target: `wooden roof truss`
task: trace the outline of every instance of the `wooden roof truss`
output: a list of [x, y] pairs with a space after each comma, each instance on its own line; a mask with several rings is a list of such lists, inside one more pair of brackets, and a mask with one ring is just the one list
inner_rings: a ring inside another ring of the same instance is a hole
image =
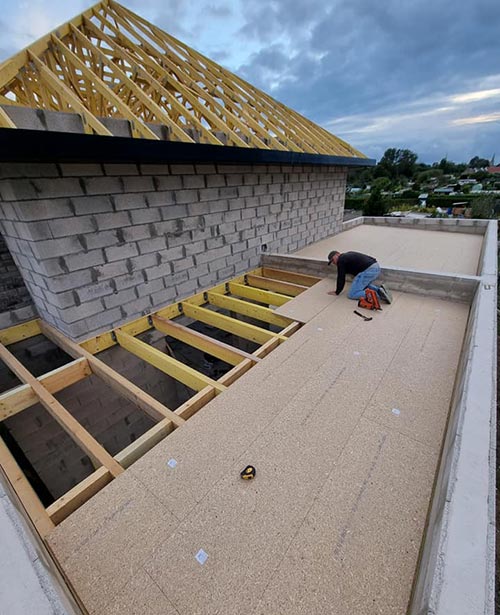
[[[138, 138], [159, 139], [158, 133], [151, 129], [151, 125], [166, 126], [167, 140], [354, 157], [365, 157], [348, 144], [228, 71], [113, 0], [104, 0], [42, 38], [0, 65], [0, 104], [77, 113], [81, 116], [85, 132], [110, 136], [112, 132], [101, 122], [103, 118], [127, 119], [130, 123], [132, 136]], [[0, 127], [14, 128], [15, 124], [6, 110], [0, 107]]]

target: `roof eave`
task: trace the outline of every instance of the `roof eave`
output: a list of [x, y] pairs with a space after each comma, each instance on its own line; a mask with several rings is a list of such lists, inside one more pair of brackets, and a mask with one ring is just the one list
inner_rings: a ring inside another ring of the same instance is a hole
[[83, 163], [87, 162], [160, 164], [172, 162], [181, 163], [268, 164], [305, 164], [323, 166], [373, 166], [377, 163], [374, 159], [298, 152], [187, 143], [113, 136], [106, 136], [23, 129], [0, 128], [0, 162], [52, 162]]

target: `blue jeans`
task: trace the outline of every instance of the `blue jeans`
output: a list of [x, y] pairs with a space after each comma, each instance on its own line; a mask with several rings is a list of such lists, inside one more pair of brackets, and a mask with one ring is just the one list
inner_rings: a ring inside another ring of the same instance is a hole
[[365, 296], [365, 289], [369, 288], [378, 293], [379, 287], [370, 283], [380, 275], [380, 266], [378, 263], [374, 263], [369, 267], [355, 276], [348, 292], [348, 298], [350, 299], [357, 300]]

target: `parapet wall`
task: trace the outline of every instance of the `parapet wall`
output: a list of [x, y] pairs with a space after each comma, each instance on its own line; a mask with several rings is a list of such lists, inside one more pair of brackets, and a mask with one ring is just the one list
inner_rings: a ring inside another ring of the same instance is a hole
[[222, 165], [48, 164], [15, 164], [0, 165], [0, 213], [2, 233], [42, 318], [74, 339], [86, 338], [257, 266], [262, 251], [292, 251], [341, 231], [346, 175], [345, 167], [284, 166], [280, 165]]

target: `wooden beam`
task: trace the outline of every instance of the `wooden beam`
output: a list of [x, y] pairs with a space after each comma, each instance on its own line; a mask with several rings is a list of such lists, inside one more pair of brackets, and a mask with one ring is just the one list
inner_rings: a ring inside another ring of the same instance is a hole
[[[85, 77], [92, 83], [94, 88], [109, 102], [114, 106], [125, 119], [129, 120], [132, 134], [132, 136], [157, 140], [160, 138], [146, 126], [140, 122], [118, 95], [114, 91], [111, 87], [94, 74], [92, 70], [56, 36], [52, 36], [52, 40], [54, 44], [63, 54], [66, 61], [72, 65], [75, 69], [80, 70]], [[75, 34], [79, 31], [70, 26], [71, 31]]]
[[28, 54], [30, 61], [32, 61], [41, 79], [54, 91], [70, 105], [75, 112], [81, 114], [84, 130], [85, 132], [90, 134], [94, 130], [98, 135], [112, 136], [112, 134], [101, 122], [90, 113], [74, 92], [67, 85], [39, 60], [39, 58], [28, 50]]
[[212, 386], [208, 386], [202, 390], [175, 410], [175, 413], [187, 420], [196, 413], [208, 403], [216, 397], [216, 391]]
[[87, 9], [84, 13], [77, 16], [70, 21], [60, 26], [55, 30], [45, 35], [12, 57], [0, 64], [0, 89], [9, 84], [10, 81], [15, 78], [18, 73], [26, 64], [28, 60], [27, 53], [28, 49], [34, 54], [38, 56], [42, 55], [48, 48], [52, 34], [56, 32], [60, 36], [66, 36], [70, 30], [70, 24], [77, 26], [81, 24], [84, 16], [91, 16], [94, 10], [99, 8], [104, 5], [107, 5], [107, 0], [104, 0]]
[[[81, 347], [93, 354], [100, 352], [117, 344], [116, 343], [113, 330], [86, 340], [80, 343]], [[135, 336], [152, 328], [148, 315], [139, 318], [120, 327], [121, 330], [131, 335]], [[164, 318], [170, 320], [179, 316], [178, 304], [176, 303], [157, 310], [154, 314]], [[202, 305], [207, 302], [204, 297], [204, 291], [186, 299], [187, 302], [197, 305]], [[214, 286], [211, 290], [215, 292], [224, 292], [226, 287], [225, 283]], [[244, 274], [236, 277], [232, 280], [234, 283], [243, 284], [244, 280]], [[261, 275], [261, 268], [257, 268], [247, 273]], [[286, 296], [286, 300], [291, 299]]]
[[[214, 136], [198, 119], [195, 115], [180, 104], [176, 97], [169, 92], [166, 88], [145, 69], [140, 65], [136, 58], [130, 55], [124, 48], [119, 45], [117, 39], [113, 40], [98, 28], [89, 20], [85, 18], [84, 23], [86, 28], [97, 38], [103, 41], [113, 49], [114, 56], [113, 61], [116, 65], [116, 58], [120, 57], [128, 62], [137, 71], [137, 75], [151, 86], [154, 92], [164, 97], [173, 108], [183, 115], [188, 116], [197, 130], [206, 137], [207, 142], [218, 145], [222, 145], [221, 141]], [[167, 124], [174, 132], [180, 128], [167, 115], [169, 123]], [[108, 24], [110, 29], [114, 28], [113, 24]], [[151, 58], [146, 54], [146, 58], [151, 62]], [[136, 47], [131, 41], [131, 45], [136, 49]], [[90, 40], [89, 44], [95, 48]], [[165, 112], [164, 107], [159, 107]], [[161, 69], [158, 64], [158, 68]], [[209, 113], [207, 108], [207, 114]]]
[[264, 267], [262, 270], [262, 276], [268, 278], [289, 282], [300, 285], [310, 287], [319, 282], [322, 278], [315, 276], [277, 269]]
[[0, 343], [6, 346], [35, 336], [41, 334], [41, 330], [39, 324], [39, 320], [35, 319], [24, 323], [0, 330]]
[[240, 314], [283, 328], [290, 324], [291, 319], [275, 314], [273, 310], [269, 308], [254, 304], [218, 293], [207, 292], [209, 304]]
[[114, 456], [115, 458], [123, 467], [128, 468], [136, 461], [151, 449], [173, 431], [174, 427], [173, 423], [168, 419], [163, 419], [138, 438], [124, 449]]
[[85, 357], [90, 365], [92, 372], [107, 383], [111, 388], [146, 412], [155, 420], [170, 419], [177, 426], [182, 425], [184, 421], [170, 410], [151, 396], [125, 378], [89, 352], [70, 340], [58, 331], [43, 321], [40, 324], [43, 334], [50, 339], [57, 345], [74, 358]]
[[308, 287], [278, 280], [263, 277], [250, 274], [246, 276], [248, 285], [263, 289], [271, 290], [271, 291], [292, 296], [297, 296], [306, 290]]
[[[0, 127], [5, 128], [16, 128], [16, 125], [7, 113], [1, 106], [0, 109]], [[11, 103], [12, 105], [12, 100]]]
[[[43, 375], [38, 378], [39, 382], [52, 394], [64, 389], [87, 377], [92, 374], [89, 364], [85, 358], [80, 358]], [[39, 402], [38, 398], [32, 388], [28, 384], [24, 384], [4, 393], [0, 395], [0, 421], [4, 420], [33, 405]]]
[[295, 333], [297, 331], [302, 327], [302, 323], [296, 321], [292, 321], [286, 328], [281, 331], [281, 334], [286, 336], [288, 337]]
[[21, 503], [36, 529], [42, 538], [46, 537], [54, 527], [54, 523], [50, 518], [40, 500], [19, 466], [2, 438], [0, 438], [0, 466], [8, 481]]
[[290, 298], [292, 297], [268, 291], [237, 283], [229, 282], [229, 289], [232, 294], [269, 305], [278, 306], [282, 306], [292, 299]]
[[252, 359], [257, 363], [258, 359], [249, 354], [230, 345], [226, 344], [208, 336], [156, 315], [152, 317], [153, 324], [156, 329], [197, 349], [218, 358], [223, 361], [231, 365], [236, 365], [245, 359]]
[[114, 478], [108, 469], [104, 467], [100, 467], [70, 490], [47, 507], [46, 511], [53, 523], [57, 525], [61, 522], [108, 484]]
[[4, 346], [0, 344], [0, 358], [17, 376], [24, 383], [30, 385], [42, 405], [70, 436], [89, 456], [96, 463], [105, 466], [115, 477], [123, 472], [123, 469], [113, 458], [78, 422], [58, 401]]
[[[232, 384], [252, 367], [254, 365], [249, 361], [245, 360], [237, 366], [219, 378], [219, 382], [228, 386]], [[262, 358], [268, 354], [278, 346], [280, 342], [276, 337], [269, 340], [254, 352], [255, 356]]]
[[199, 306], [194, 306], [186, 302], [182, 302], [183, 311], [186, 316], [200, 321], [248, 340], [255, 342], [259, 344], [263, 344], [274, 337], [277, 337], [283, 341], [287, 338], [280, 335], [248, 323], [218, 313]]
[[144, 360], [166, 374], [181, 382], [195, 391], [199, 391], [209, 385], [215, 387], [219, 393], [225, 390], [225, 387], [208, 377], [194, 369], [173, 358], [152, 346], [118, 329], [115, 332], [118, 343], [125, 349]]

